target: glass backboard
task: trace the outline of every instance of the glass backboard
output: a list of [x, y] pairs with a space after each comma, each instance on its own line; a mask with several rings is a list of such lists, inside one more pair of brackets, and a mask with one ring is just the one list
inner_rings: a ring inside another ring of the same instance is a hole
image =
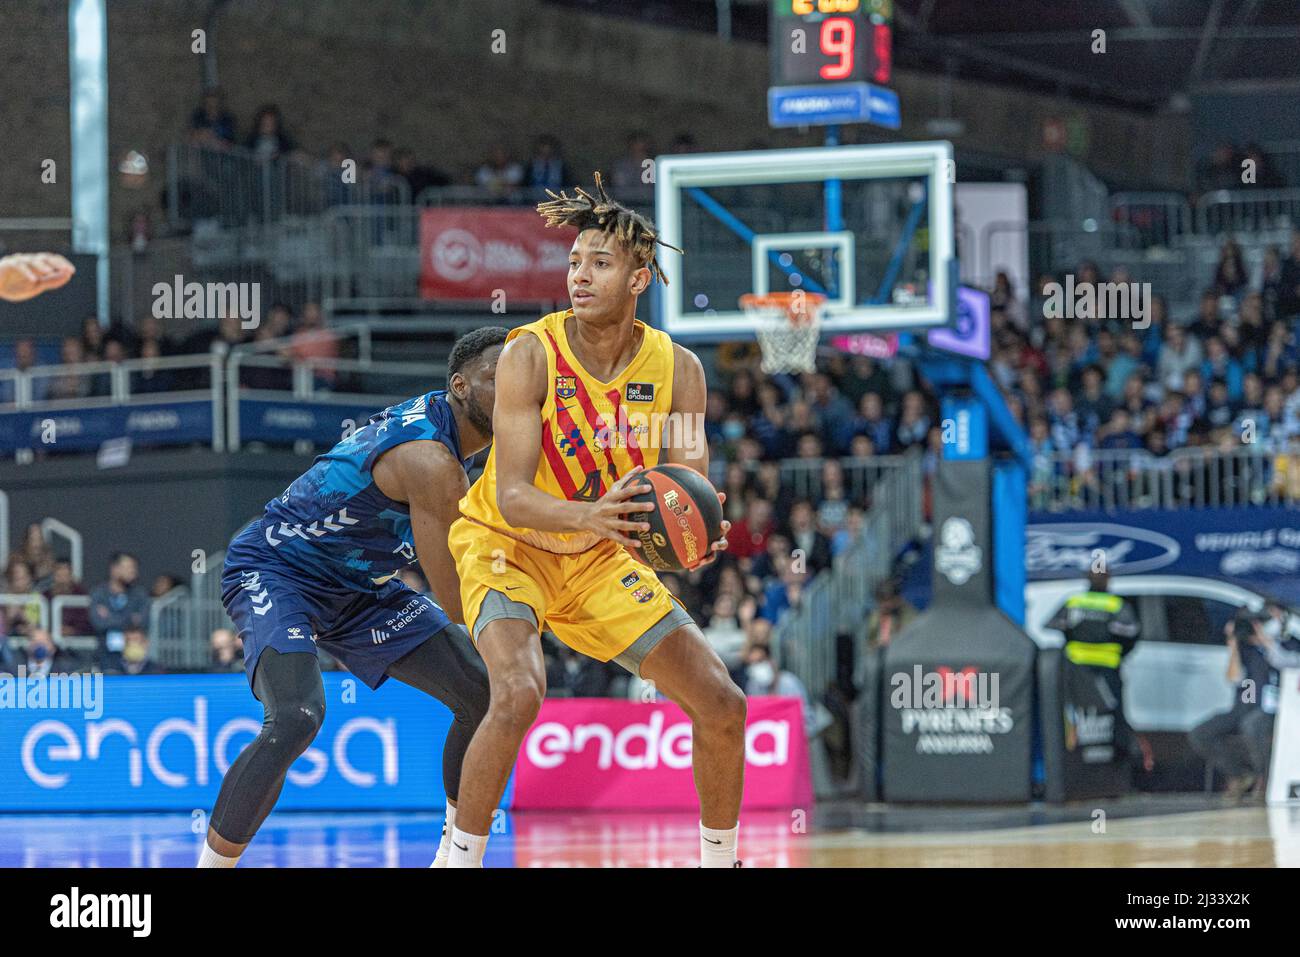
[[665, 249], [658, 258], [670, 283], [658, 291], [655, 322], [673, 337], [721, 340], [752, 335], [738, 299], [745, 293], [809, 291], [827, 296], [822, 318], [824, 332], [915, 329], [946, 325], [953, 315], [950, 267], [953, 255], [951, 147], [946, 141], [659, 157], [656, 163], [656, 221], [663, 240], [685, 250], [684, 256]]

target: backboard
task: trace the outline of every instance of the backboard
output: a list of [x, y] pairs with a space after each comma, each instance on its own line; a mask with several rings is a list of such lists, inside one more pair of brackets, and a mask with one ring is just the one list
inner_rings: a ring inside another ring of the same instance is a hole
[[947, 324], [953, 315], [950, 267], [953, 254], [951, 147], [946, 141], [659, 157], [656, 166], [656, 221], [663, 240], [685, 250], [685, 256], [663, 249], [659, 257], [669, 284], [657, 291], [655, 323], [675, 338], [719, 341], [753, 336], [738, 298], [745, 293], [788, 292], [798, 289], [827, 295], [821, 321], [825, 332], [920, 329]]

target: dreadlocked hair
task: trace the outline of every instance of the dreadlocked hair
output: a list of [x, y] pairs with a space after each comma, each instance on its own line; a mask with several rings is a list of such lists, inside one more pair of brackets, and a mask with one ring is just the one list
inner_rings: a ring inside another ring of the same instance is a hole
[[655, 225], [647, 218], [612, 199], [606, 191], [600, 172], [595, 172], [596, 195], [592, 195], [580, 187], [575, 187], [575, 195], [571, 197], [564, 191], [557, 194], [548, 189], [547, 194], [551, 199], [538, 205], [537, 210], [545, 219], [547, 227], [573, 227], [581, 231], [591, 227], [611, 234], [631, 252], [638, 262], [650, 269], [654, 278], [667, 285], [667, 280], [656, 259], [656, 246], [663, 246], [680, 254], [684, 251], [659, 239]]

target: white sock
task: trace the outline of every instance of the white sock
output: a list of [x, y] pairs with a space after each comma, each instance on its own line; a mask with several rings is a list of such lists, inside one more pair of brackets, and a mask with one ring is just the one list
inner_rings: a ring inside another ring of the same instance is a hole
[[707, 828], [701, 823], [700, 827], [701, 843], [701, 868], [731, 868], [735, 866], [738, 840], [738, 824], [731, 829], [721, 830]]
[[456, 807], [448, 801], [446, 805], [445, 821], [442, 831], [439, 845], [434, 862], [430, 866], [436, 868], [446, 868], [450, 852], [450, 843], [451, 835], [455, 825]]
[[453, 828], [451, 839], [451, 846], [447, 868], [481, 868], [489, 835], [474, 835], [466, 833], [458, 828]]
[[197, 868], [235, 868], [240, 857], [228, 857], [218, 854], [209, 846], [205, 840]]

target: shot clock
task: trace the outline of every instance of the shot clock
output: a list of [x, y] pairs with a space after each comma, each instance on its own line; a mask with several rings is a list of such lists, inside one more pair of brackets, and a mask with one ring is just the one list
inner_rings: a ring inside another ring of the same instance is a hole
[[892, 0], [772, 0], [771, 85], [775, 87], [860, 82], [886, 85], [890, 82], [892, 38], [891, 33]]

